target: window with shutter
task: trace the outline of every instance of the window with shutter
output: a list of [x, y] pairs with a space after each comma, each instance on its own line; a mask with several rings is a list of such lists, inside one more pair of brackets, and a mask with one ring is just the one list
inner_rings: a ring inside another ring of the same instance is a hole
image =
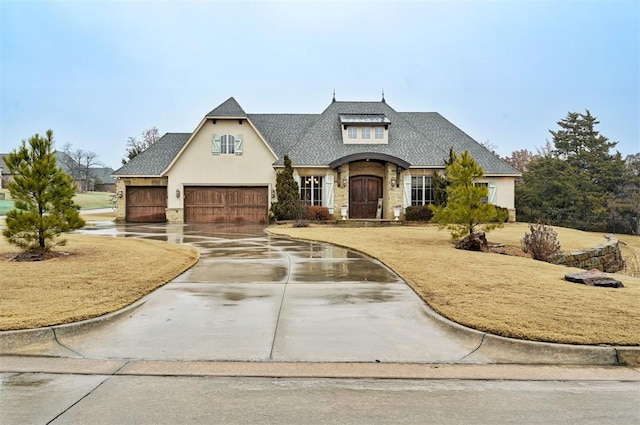
[[221, 151], [221, 141], [220, 137], [215, 134], [213, 134], [212, 143], [212, 154], [218, 156], [216, 155], [220, 155]]
[[241, 156], [243, 153], [243, 136], [240, 134], [235, 137], [235, 145], [234, 147], [236, 156]]

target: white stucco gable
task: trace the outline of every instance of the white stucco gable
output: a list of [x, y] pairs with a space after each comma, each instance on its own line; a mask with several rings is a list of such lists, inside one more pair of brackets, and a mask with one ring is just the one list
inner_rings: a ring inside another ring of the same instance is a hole
[[266, 186], [271, 189], [275, 186], [276, 174], [272, 164], [278, 157], [251, 123], [246, 119], [234, 119], [225, 117], [224, 119], [215, 119], [207, 118], [202, 121], [162, 175], [168, 177], [169, 208], [182, 208], [182, 196], [178, 198], [177, 193], [184, 194], [184, 186]]

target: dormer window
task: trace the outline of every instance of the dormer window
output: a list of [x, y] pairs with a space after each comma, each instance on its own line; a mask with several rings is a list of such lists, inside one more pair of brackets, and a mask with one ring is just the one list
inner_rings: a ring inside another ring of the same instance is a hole
[[392, 122], [383, 114], [339, 114], [342, 129], [343, 143], [348, 144], [388, 144], [389, 140], [389, 128]]

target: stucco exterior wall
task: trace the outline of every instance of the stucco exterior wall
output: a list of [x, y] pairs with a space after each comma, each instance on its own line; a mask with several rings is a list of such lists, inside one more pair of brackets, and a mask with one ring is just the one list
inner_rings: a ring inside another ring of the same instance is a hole
[[481, 182], [494, 183], [496, 187], [497, 200], [496, 205], [500, 207], [507, 208], [509, 211], [509, 222], [516, 222], [515, 197], [515, 181], [514, 177], [486, 176], [480, 180]]
[[[241, 125], [237, 119], [217, 119], [215, 125], [212, 120], [207, 120], [195, 134], [182, 153], [166, 174], [169, 180], [168, 189], [168, 212], [174, 222], [178, 221], [179, 212], [184, 208], [184, 186], [268, 186], [269, 194], [275, 188], [276, 174], [272, 164], [277, 158], [260, 138], [258, 134], [246, 119]], [[213, 155], [212, 142], [214, 133], [218, 136], [229, 134], [235, 137], [242, 134], [243, 144], [243, 155], [227, 154]], [[181, 197], [176, 197], [176, 190], [180, 191]]]

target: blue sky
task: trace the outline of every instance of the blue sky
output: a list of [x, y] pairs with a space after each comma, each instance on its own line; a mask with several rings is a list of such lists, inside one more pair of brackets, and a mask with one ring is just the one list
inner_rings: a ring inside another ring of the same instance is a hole
[[590, 110], [601, 122], [598, 129], [617, 144], [622, 155], [640, 152], [640, 1], [415, 1], [411, 2], [341, 1], [310, 2], [294, 1], [15, 1], [0, 0], [0, 152], [9, 152], [34, 133], [53, 129], [59, 147], [68, 142], [78, 148], [96, 152], [105, 164], [118, 169], [128, 136], [138, 136], [142, 130], [154, 126], [164, 132], [192, 132], [205, 114], [232, 95], [248, 113], [320, 113], [330, 102], [335, 87], [337, 100], [379, 100], [383, 87], [387, 101], [397, 111], [437, 111], [478, 141], [493, 144], [501, 156], [523, 147], [534, 151], [550, 139], [549, 130], [570, 111]]

